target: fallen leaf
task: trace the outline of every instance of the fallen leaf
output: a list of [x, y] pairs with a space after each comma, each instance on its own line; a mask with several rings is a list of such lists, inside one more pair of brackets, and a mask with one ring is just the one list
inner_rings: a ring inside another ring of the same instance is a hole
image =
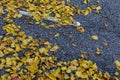
[[84, 2], [82, 3], [86, 4], [91, 1], [89, 0], [84, 0]]
[[61, 34], [57, 33], [53, 36], [55, 37], [59, 37], [59, 35]]
[[12, 63], [11, 58], [7, 57], [6, 60], [6, 66], [8, 67], [12, 65]]
[[81, 26], [77, 26], [76, 29], [81, 33], [82, 33], [86, 30]]
[[8, 44], [4, 42], [3, 42], [1, 43], [0, 44], [0, 50], [7, 48], [5, 46]]
[[3, 57], [4, 55], [4, 54], [1, 50], [0, 52], [0, 57]]
[[49, 50], [52, 51], [56, 51], [60, 48], [56, 45], [54, 46]]
[[120, 69], [120, 61], [116, 60], [115, 63], [116, 66], [119, 71]]
[[91, 38], [94, 40], [98, 40], [100, 38], [96, 35], [92, 35]]
[[45, 48], [40, 48], [39, 51], [41, 53], [48, 53], [48, 50]]
[[96, 52], [95, 53], [99, 55], [101, 54], [101, 52], [99, 48], [96, 48]]

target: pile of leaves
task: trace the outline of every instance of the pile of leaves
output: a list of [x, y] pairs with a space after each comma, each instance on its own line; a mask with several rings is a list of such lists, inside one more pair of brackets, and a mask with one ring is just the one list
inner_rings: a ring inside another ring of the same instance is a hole
[[[70, 0], [25, 0], [27, 1], [21, 0], [1, 0], [0, 3], [0, 14], [4, 14], [6, 13], [5, 11], [7, 10], [7, 15], [5, 19], [6, 21], [10, 23], [14, 21], [11, 20], [11, 18], [19, 18], [23, 16], [20, 14], [19, 13], [20, 10], [27, 11], [29, 14], [30, 16], [32, 13], [32, 17], [35, 21], [36, 19], [36, 24], [41, 24], [41, 26], [43, 22], [42, 20], [44, 19], [49, 20], [51, 15], [52, 16], [53, 16], [55, 21], [59, 19], [61, 20], [58, 23], [58, 24], [63, 25], [69, 25], [67, 24], [72, 23], [76, 24], [76, 22], [73, 18], [73, 17], [77, 12], [77, 14], [81, 14], [81, 13], [85, 15], [87, 15], [93, 11], [91, 10], [95, 10], [98, 14], [101, 9], [101, 7], [99, 6], [92, 5], [89, 7], [88, 7], [84, 10], [79, 9], [75, 6], [69, 4]], [[42, 25], [46, 26], [48, 25], [44, 24]], [[88, 2], [84, 2], [85, 4]], [[49, 28], [48, 26], [47, 28]]]
[[[0, 14], [4, 14], [8, 15], [4, 18], [4, 20], [9, 23], [1, 28], [6, 31], [6, 33], [3, 37], [3, 35], [0, 36], [0, 71], [3, 71], [3, 74], [0, 75], [0, 80], [76, 80], [80, 79], [87, 80], [85, 79], [102, 80], [107, 80], [112, 79], [109, 74], [108, 72], [104, 73], [98, 70], [98, 68], [96, 64], [89, 60], [85, 59], [85, 55], [81, 55], [82, 58], [78, 59], [75, 59], [71, 61], [66, 62], [60, 61], [58, 62], [56, 57], [53, 55], [49, 55], [49, 52], [53, 52], [58, 50], [60, 48], [56, 45], [53, 45], [49, 42], [43, 39], [35, 39], [31, 36], [26, 35], [26, 34], [23, 30], [22, 31], [20, 26], [16, 26], [13, 21], [12, 19], [15, 18], [19, 18], [23, 16], [19, 13], [20, 10], [24, 10], [32, 14], [32, 18], [35, 20], [37, 24], [42, 24], [40, 25], [48, 26], [42, 22], [43, 18], [49, 20], [49, 16], [53, 16], [55, 20], [60, 19], [62, 20], [58, 24], [66, 25], [69, 23], [75, 23], [73, 16], [76, 14], [74, 13], [88, 15], [93, 10], [94, 10], [98, 13], [101, 8], [100, 6], [90, 5], [92, 6], [86, 8], [85, 10], [81, 10], [74, 6], [69, 5], [70, 0], [25, 0], [0, 0]], [[80, 32], [84, 32], [83, 28], [77, 26], [77, 30]], [[120, 62], [116, 61], [115, 63], [118, 69], [120, 69]], [[115, 76], [114, 79], [118, 80], [117, 76], [120, 74], [117, 71]], [[84, 0], [84, 4], [86, 4], [91, 0]], [[5, 10], [6, 9], [9, 11], [5, 12]]]

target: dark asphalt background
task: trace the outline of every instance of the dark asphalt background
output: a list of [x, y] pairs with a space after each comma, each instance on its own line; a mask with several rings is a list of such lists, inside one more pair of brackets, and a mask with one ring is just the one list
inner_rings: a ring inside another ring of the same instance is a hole
[[[102, 8], [101, 12], [98, 14], [97, 14], [93, 11], [92, 13], [87, 16], [79, 15], [80, 16], [75, 16], [75, 19], [79, 21], [85, 29], [85, 32], [83, 33], [79, 33], [74, 26], [70, 26], [67, 28], [62, 27], [60, 28], [45, 29], [45, 28], [40, 26], [40, 25], [35, 24], [31, 25], [27, 23], [34, 20], [30, 19], [25, 20], [25, 16], [19, 19], [15, 19], [15, 23], [18, 25], [21, 25], [22, 29], [23, 30], [27, 33], [26, 34], [33, 36], [35, 38], [43, 38], [48, 41], [52, 43], [53, 45], [56, 44], [61, 47], [58, 51], [54, 53], [49, 53], [54, 55], [57, 56], [58, 61], [63, 60], [61, 61], [66, 61], [70, 60], [77, 59], [80, 57], [80, 53], [83, 51], [86, 51], [89, 59], [96, 63], [100, 70], [104, 72], [109, 72], [112, 76], [116, 70], [116, 68], [114, 62], [116, 60], [120, 60], [120, 7], [120, 0], [100, 0], [100, 5]], [[74, 5], [76, 5], [80, 7], [80, 9], [84, 9], [88, 6], [92, 4], [96, 4], [97, 5], [95, 1], [97, 0], [91, 0], [91, 2], [86, 5], [85, 6], [82, 2], [82, 0], [72, 0], [71, 4]], [[99, 40], [97, 41], [91, 40], [91, 38], [89, 38], [93, 35], [97, 35], [99, 36]], [[100, 48], [102, 55], [96, 55], [95, 52], [96, 48]], [[0, 18], [0, 28], [4, 25], [5, 25], [5, 23], [2, 19], [4, 18]], [[103, 47], [102, 42], [106, 42], [110, 45], [108, 46], [104, 46]], [[55, 39], [54, 34], [58, 33], [61, 35]], [[4, 35], [6, 33], [0, 29], [0, 34], [0, 35]], [[105, 23], [108, 24], [108, 29], [104, 29], [104, 25]], [[72, 44], [73, 43], [77, 44], [77, 47], [73, 47]], [[67, 37], [70, 35], [74, 36], [71, 38]], [[52, 32], [52, 34], [49, 34], [49, 32]], [[48, 24], [51, 22], [47, 21]], [[102, 16], [104, 15], [108, 17], [106, 17]]]

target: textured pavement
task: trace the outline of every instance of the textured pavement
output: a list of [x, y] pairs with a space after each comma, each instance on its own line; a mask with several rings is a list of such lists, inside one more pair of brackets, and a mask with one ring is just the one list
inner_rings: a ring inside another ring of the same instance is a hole
[[[100, 5], [102, 8], [101, 12], [98, 14], [97, 14], [94, 12], [93, 12], [87, 16], [80, 15], [75, 16], [75, 19], [79, 21], [85, 29], [85, 32], [83, 33], [79, 33], [74, 26], [70, 26], [67, 28], [63, 27], [59, 28], [45, 29], [45, 28], [35, 24], [31, 25], [27, 22], [32, 21], [34, 20], [30, 19], [25, 20], [25, 16], [19, 19], [15, 19], [15, 23], [18, 25], [21, 25], [22, 29], [23, 30], [29, 35], [33, 36], [35, 38], [43, 38], [48, 41], [52, 43], [53, 45], [56, 44], [61, 47], [60, 48], [58, 51], [54, 53], [49, 53], [52, 54], [53, 54], [57, 56], [57, 60], [60, 61], [60, 60], [65, 61], [74, 60], [72, 59], [77, 59], [80, 57], [80, 53], [84, 51], [87, 52], [88, 59], [89, 59], [96, 63], [99, 69], [100, 70], [104, 72], [109, 72], [112, 76], [116, 69], [114, 62], [116, 60], [120, 60], [120, 7], [120, 0], [100, 0]], [[96, 4], [97, 5], [95, 2], [97, 0], [90, 0], [92, 1], [88, 4], [87, 5], [83, 5], [82, 0], [72, 0], [71, 4], [74, 5], [76, 5], [80, 7], [80, 9], [83, 9], [92, 4]], [[97, 35], [99, 36], [99, 40], [97, 41], [93, 41], [90, 37], [93, 35]], [[96, 48], [100, 48], [102, 54], [100, 55], [96, 55], [95, 52]], [[0, 20], [0, 28], [5, 24], [2, 19], [1, 17]], [[106, 46], [104, 46], [103, 47], [102, 42], [106, 42], [110, 45]], [[105, 23], [108, 24], [108, 29], [104, 29], [104, 25]], [[57, 33], [61, 34], [60, 35], [60, 36], [56, 38], [53, 36]], [[3, 35], [6, 33], [0, 29], [0, 36], [1, 34]], [[73, 43], [77, 44], [77, 47], [73, 47], [72, 44]], [[71, 35], [74, 37], [70, 38], [69, 39], [69, 35]], [[52, 32], [52, 34], [49, 34], [49, 32]], [[51, 22], [47, 22], [48, 24]]]

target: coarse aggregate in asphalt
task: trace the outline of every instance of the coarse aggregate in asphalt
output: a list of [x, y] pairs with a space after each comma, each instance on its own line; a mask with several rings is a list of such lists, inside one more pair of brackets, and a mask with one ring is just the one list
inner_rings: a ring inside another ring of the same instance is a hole
[[[67, 28], [63, 27], [57, 28], [45, 29], [45, 28], [41, 26], [36, 24], [31, 25], [27, 22], [33, 21], [31, 22], [35, 22], [31, 19], [26, 19], [25, 17], [27, 16], [23, 16], [23, 17], [19, 19], [15, 19], [15, 24], [20, 25], [27, 35], [30, 35], [37, 39], [38, 38], [42, 38], [50, 42], [54, 45], [55, 44], [57, 44], [60, 48], [57, 52], [51, 53], [49, 54], [54, 54], [57, 58], [58, 61], [67, 61], [75, 59], [78, 59], [83, 51], [87, 52], [87, 55], [89, 59], [96, 63], [99, 69], [100, 70], [104, 72], [109, 72], [111, 76], [112, 75], [113, 75], [116, 70], [116, 68], [114, 62], [116, 60], [120, 60], [120, 7], [120, 0], [100, 0], [100, 5], [102, 8], [101, 12], [98, 14], [97, 14], [94, 12], [90, 13], [88, 16], [78, 15], [75, 16], [75, 19], [80, 22], [85, 29], [85, 32], [83, 33], [78, 32], [75, 27], [71, 26], [70, 26]], [[72, 0], [71, 4], [79, 6], [80, 9], [83, 9], [92, 4], [96, 4], [95, 1], [97, 0], [91, 0], [91, 2], [86, 5], [85, 6], [82, 2], [82, 0]], [[2, 29], [1, 27], [6, 24], [4, 23], [2, 16], [0, 19], [0, 35], [4, 35], [5, 33]], [[92, 40], [91, 37], [93, 35], [97, 35], [99, 36], [99, 40], [97, 41]], [[100, 48], [101, 52], [101, 55], [96, 55], [95, 52], [96, 48]], [[106, 42], [110, 45], [106, 46], [104, 46], [103, 47], [102, 42]], [[60, 35], [59, 37], [55, 37], [53, 36], [57, 33], [61, 34]], [[108, 27], [106, 30], [104, 27], [105, 22], [107, 25], [108, 23]], [[72, 46], [72, 42], [73, 43], [78, 45], [75, 47]], [[72, 38], [69, 38], [69, 35], [72, 35]], [[52, 22], [46, 21], [49, 24]], [[52, 34], [49, 33], [52, 32]]]

